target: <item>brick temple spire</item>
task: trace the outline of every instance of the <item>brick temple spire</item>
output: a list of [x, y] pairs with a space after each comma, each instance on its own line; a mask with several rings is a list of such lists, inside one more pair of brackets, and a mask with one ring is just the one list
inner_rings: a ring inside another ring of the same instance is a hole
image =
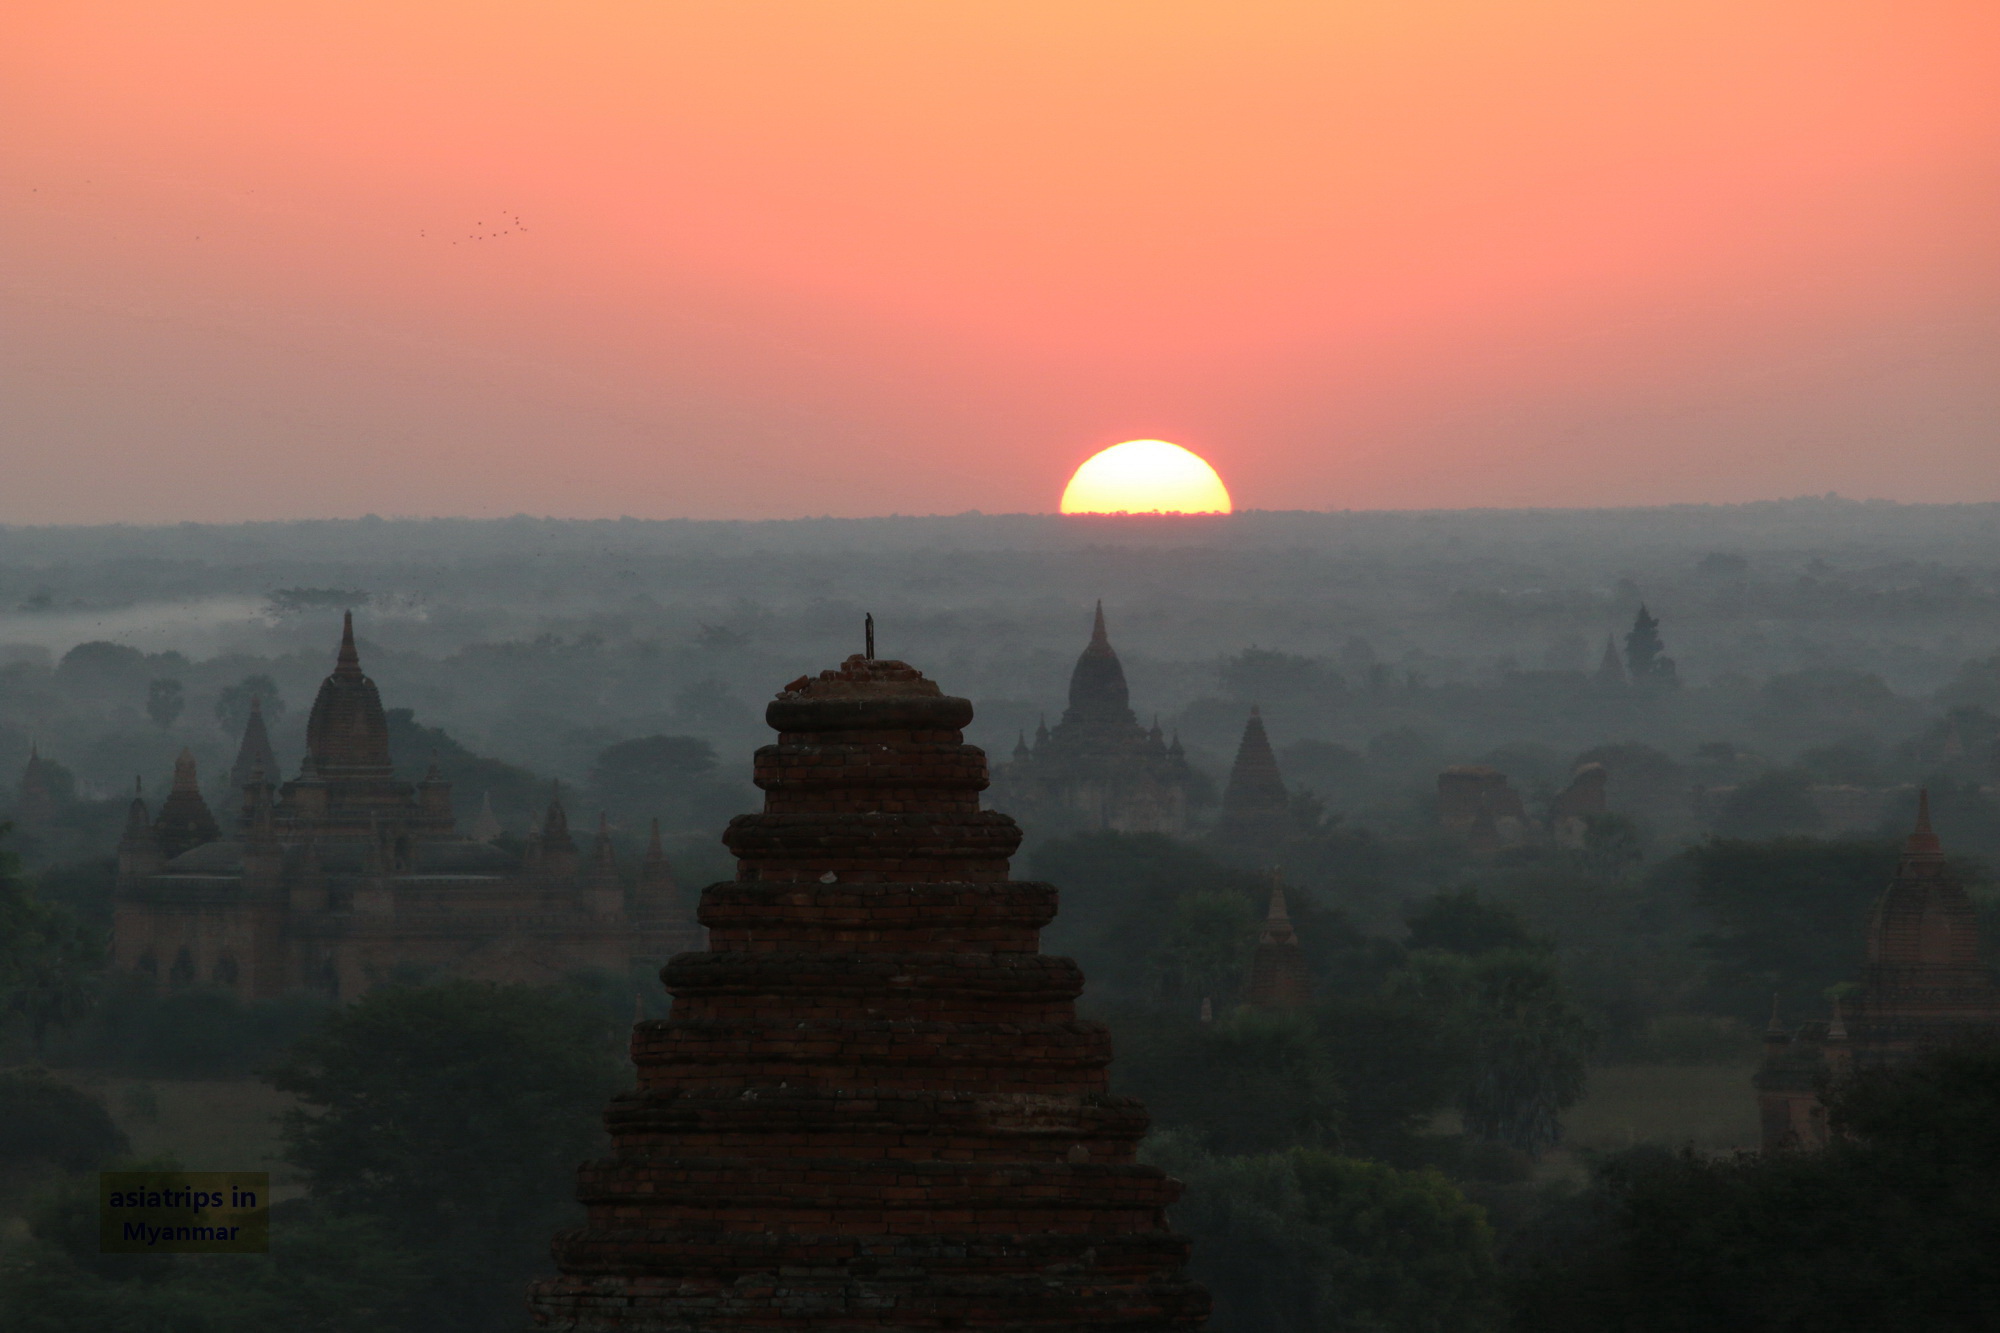
[[1219, 839], [1268, 851], [1274, 844], [1286, 841], [1292, 830], [1288, 796], [1257, 705], [1251, 707], [1224, 793], [1216, 833]]
[[236, 758], [230, 770], [230, 786], [243, 795], [238, 827], [246, 827], [254, 798], [245, 790], [254, 782], [266, 788], [266, 794], [275, 789], [279, 769], [269, 738], [262, 711], [261, 698], [253, 695], [248, 716]]
[[126, 822], [118, 847], [119, 870], [120, 876], [155, 873], [162, 867], [165, 858], [144, 797], [142, 780], [135, 778], [133, 798], [128, 806]]
[[190, 749], [184, 747], [176, 758], [172, 784], [168, 795], [162, 804], [154, 825], [163, 855], [171, 858], [194, 847], [216, 840], [220, 835], [220, 828], [200, 791], [195, 757]]
[[1069, 691], [1069, 704], [1063, 718], [1064, 724], [1089, 728], [1135, 728], [1137, 724], [1129, 706], [1129, 688], [1119, 659], [1108, 638], [1102, 600], [1096, 603], [1091, 638], [1073, 668]]
[[375, 683], [362, 672], [355, 643], [351, 611], [344, 614], [342, 636], [333, 673], [322, 681], [307, 721], [307, 750], [318, 778], [383, 782], [393, 779], [386, 715]]
[[766, 808], [732, 820], [724, 840], [738, 858], [737, 879], [708, 887], [701, 903], [711, 949], [677, 956], [662, 973], [674, 998], [671, 1018], [638, 1023], [632, 1036], [639, 1088], [615, 1099], [607, 1115], [614, 1155], [581, 1170], [586, 1225], [556, 1240], [557, 1277], [535, 1284], [530, 1305], [541, 1322], [572, 1332], [782, 1330], [1192, 1333], [1206, 1316], [1207, 1297], [1181, 1274], [1187, 1247], [1164, 1220], [1178, 1185], [1134, 1158], [1147, 1118], [1138, 1103], [1108, 1092], [1109, 1033], [1073, 1012], [1083, 981], [1074, 963], [1037, 952], [1039, 931], [1056, 913], [1054, 886], [1011, 881], [1007, 866], [1021, 833], [1007, 815], [980, 809], [985, 756], [961, 739], [973, 709], [903, 663], [854, 655], [835, 670], [793, 681], [766, 710], [779, 741], [757, 751], [754, 774]]
[[1289, 916], [1282, 886], [1274, 877], [1266, 919], [1260, 932], [1246, 991], [1247, 1002], [1255, 1008], [1267, 1010], [1291, 1010], [1305, 1007], [1311, 1002], [1311, 987], [1305, 960]]

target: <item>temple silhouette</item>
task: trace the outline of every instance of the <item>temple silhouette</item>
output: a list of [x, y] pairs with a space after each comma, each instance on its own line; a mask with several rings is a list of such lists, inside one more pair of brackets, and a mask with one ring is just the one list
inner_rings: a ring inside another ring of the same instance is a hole
[[350, 999], [408, 969], [510, 982], [547, 982], [584, 967], [615, 971], [699, 945], [700, 932], [680, 906], [655, 827], [634, 887], [625, 887], [606, 828], [601, 827], [587, 855], [579, 850], [558, 793], [553, 793], [542, 826], [519, 855], [457, 830], [449, 784], [433, 770], [417, 784], [396, 778], [379, 691], [362, 670], [348, 616], [333, 671], [319, 687], [307, 724], [307, 751], [296, 777], [281, 783], [260, 708], [253, 706], [233, 770], [242, 799], [227, 835], [202, 796], [192, 755], [183, 750], [157, 817], [135, 793], [119, 847], [111, 966], [176, 988], [209, 984], [255, 1000], [303, 991]]
[[[986, 758], [961, 738], [974, 710], [904, 663], [853, 655], [837, 669], [792, 681], [766, 710], [778, 738], [755, 756], [764, 810], [732, 819], [724, 839], [738, 859], [737, 876], [702, 893], [710, 950], [679, 955], [664, 970], [673, 1016], [634, 1029], [638, 1089], [617, 1096], [607, 1114], [614, 1154], [580, 1171], [587, 1224], [556, 1239], [557, 1276], [533, 1287], [530, 1306], [543, 1324], [577, 1333], [640, 1329], [1111, 1330], [1147, 1333], [1197, 1329], [1207, 1314], [1207, 1295], [1182, 1274], [1188, 1248], [1164, 1218], [1179, 1185], [1134, 1157], [1148, 1119], [1138, 1102], [1108, 1092], [1109, 1032], [1074, 1014], [1083, 979], [1074, 962], [1038, 953], [1039, 932], [1057, 913], [1054, 885], [1011, 881], [1008, 863], [1022, 836], [1012, 818], [980, 806]], [[1079, 676], [1100, 687], [1116, 673], [1106, 647]]]
[[1902, 1064], [1924, 1049], [1976, 1031], [2000, 1031], [2000, 989], [1980, 960], [1976, 911], [1965, 890], [1950, 870], [1930, 821], [1927, 792], [1922, 792], [1915, 828], [1906, 840], [1895, 876], [1877, 903], [1868, 928], [1866, 958], [1858, 993], [1848, 1000], [1834, 1000], [1830, 1018], [1787, 1029], [1775, 1009], [1766, 1035], [1764, 1059], [1755, 1079], [1765, 1150], [1824, 1147], [1830, 1132], [1820, 1090], [1826, 1082], [1858, 1070]]
[[1168, 740], [1157, 724], [1142, 727], [1130, 706], [1128, 686], [1120, 660], [1110, 643], [1101, 601], [1096, 608], [1091, 637], [1072, 670], [1066, 709], [1055, 727], [1038, 726], [1032, 745], [1023, 735], [1008, 763], [993, 770], [993, 801], [1007, 807], [1038, 834], [1098, 829], [1183, 835], [1190, 826], [1190, 794], [1193, 778], [1178, 738]]

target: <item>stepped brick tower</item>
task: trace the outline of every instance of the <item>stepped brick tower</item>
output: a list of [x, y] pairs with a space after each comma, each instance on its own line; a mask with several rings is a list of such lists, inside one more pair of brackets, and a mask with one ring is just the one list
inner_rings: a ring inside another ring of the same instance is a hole
[[1091, 638], [1072, 669], [1068, 706], [1056, 727], [1038, 726], [1032, 747], [1023, 739], [1010, 762], [994, 772], [994, 794], [1037, 833], [1090, 829], [1175, 833], [1186, 832], [1193, 778], [1177, 738], [1170, 746], [1158, 726], [1141, 727], [1131, 707], [1123, 667], [1109, 640], [1101, 601], [1095, 611]]
[[1266, 852], [1289, 840], [1294, 829], [1287, 793], [1258, 706], [1252, 706], [1225, 789], [1215, 835], [1220, 842]]
[[738, 859], [737, 879], [707, 888], [699, 915], [710, 931], [710, 951], [678, 955], [662, 973], [674, 1000], [671, 1018], [634, 1027], [638, 1088], [615, 1099], [607, 1115], [615, 1154], [580, 1171], [587, 1225], [556, 1239], [557, 1277], [535, 1284], [530, 1305], [541, 1323], [570, 1332], [761, 1330], [1194, 1330], [1206, 1315], [1206, 1295], [1181, 1274], [1187, 1248], [1163, 1217], [1179, 1186], [1133, 1156], [1148, 1120], [1137, 1102], [1107, 1092], [1108, 1032], [1073, 1013], [1083, 980], [1074, 962], [1037, 953], [1038, 933], [1057, 910], [1053, 885], [1010, 881], [1007, 867], [1021, 835], [1012, 818], [980, 808], [985, 756], [960, 737], [973, 709], [903, 663], [855, 656], [836, 670], [792, 682], [766, 711], [779, 743], [758, 750], [754, 771], [766, 808], [732, 820], [724, 839]]
[[1921, 1050], [1975, 1030], [2000, 1031], [2000, 988], [1979, 960], [1976, 912], [1964, 889], [1950, 871], [1930, 821], [1927, 793], [1920, 793], [1917, 823], [1906, 842], [1895, 876], [1873, 910], [1859, 995], [1845, 1003], [1836, 1002], [1831, 1018], [1787, 1032], [1775, 1012], [1766, 1036], [1765, 1061], [1756, 1077], [1764, 1148], [1817, 1147], [1826, 1141], [1826, 1120], [1816, 1089], [1822, 1076], [1900, 1063]]
[[1303, 953], [1288, 914], [1282, 886], [1274, 883], [1266, 918], [1260, 933], [1246, 990], [1246, 999], [1252, 1007], [1267, 1010], [1292, 1010], [1305, 1007], [1311, 1000], [1310, 980]]

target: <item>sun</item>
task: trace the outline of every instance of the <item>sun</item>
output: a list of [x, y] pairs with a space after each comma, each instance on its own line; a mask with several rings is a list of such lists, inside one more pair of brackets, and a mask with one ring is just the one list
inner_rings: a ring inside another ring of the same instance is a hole
[[1117, 444], [1094, 455], [1078, 468], [1063, 493], [1059, 510], [1065, 514], [1104, 513], [1231, 513], [1232, 501], [1218, 474], [1207, 462], [1189, 450], [1164, 440], [1140, 439]]

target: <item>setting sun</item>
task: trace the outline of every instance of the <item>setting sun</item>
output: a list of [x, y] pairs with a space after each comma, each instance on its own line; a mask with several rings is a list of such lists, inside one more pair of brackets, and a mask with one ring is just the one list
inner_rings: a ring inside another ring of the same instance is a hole
[[1097, 453], [1078, 468], [1062, 494], [1061, 513], [1230, 513], [1233, 508], [1230, 495], [1212, 466], [1188, 449], [1165, 441], [1145, 439], [1124, 442]]

